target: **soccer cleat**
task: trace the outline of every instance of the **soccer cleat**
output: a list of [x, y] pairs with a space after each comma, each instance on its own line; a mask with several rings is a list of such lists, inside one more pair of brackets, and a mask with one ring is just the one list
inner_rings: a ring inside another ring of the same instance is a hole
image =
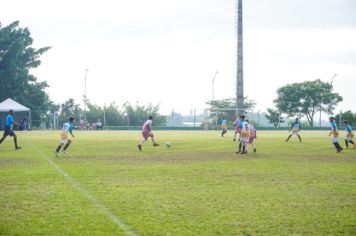
[[253, 152], [256, 152], [256, 148], [254, 148]]
[[14, 147], [16, 148], [14, 149], [18, 150], [22, 148], [21, 146]]
[[142, 145], [140, 143], [138, 146], [137, 144], [139, 151], [142, 151]]
[[243, 151], [245, 152], [241, 152], [240, 154], [247, 154], [247, 151]]
[[235, 154], [238, 154], [242, 151], [239, 150], [235, 152], [237, 153]]
[[59, 157], [59, 152], [55, 151], [54, 150], [54, 154], [57, 156], [55, 157]]
[[154, 143], [153, 146], [156, 147], [160, 145], [158, 143]]

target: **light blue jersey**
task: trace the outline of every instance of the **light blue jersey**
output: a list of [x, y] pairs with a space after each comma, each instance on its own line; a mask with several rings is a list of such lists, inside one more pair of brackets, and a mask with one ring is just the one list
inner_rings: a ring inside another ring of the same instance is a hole
[[12, 127], [14, 120], [14, 119], [13, 115], [9, 114], [6, 119], [5, 126], [10, 127]]
[[248, 130], [248, 122], [244, 120], [243, 119], [240, 123], [240, 128], [243, 130]]
[[332, 130], [335, 129], [336, 131], [337, 127], [335, 120], [331, 122], [330, 121], [330, 125]]
[[291, 127], [291, 129], [300, 129], [300, 123], [298, 122], [294, 122]]
[[345, 131], [350, 132], [352, 132], [352, 127], [350, 125], [346, 125], [345, 127]]

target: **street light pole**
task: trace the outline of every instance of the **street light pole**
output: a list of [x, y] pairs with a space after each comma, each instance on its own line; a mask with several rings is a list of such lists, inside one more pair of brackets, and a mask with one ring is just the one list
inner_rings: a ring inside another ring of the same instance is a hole
[[214, 101], [214, 85], [216, 76], [218, 72], [219, 71], [216, 71], [213, 77], [212, 82], [212, 101]]
[[84, 91], [85, 89], [84, 94], [84, 122], [86, 125], [86, 115], [87, 99], [86, 91], [87, 89], [87, 74], [89, 69], [86, 69], [85, 76], [85, 86]]

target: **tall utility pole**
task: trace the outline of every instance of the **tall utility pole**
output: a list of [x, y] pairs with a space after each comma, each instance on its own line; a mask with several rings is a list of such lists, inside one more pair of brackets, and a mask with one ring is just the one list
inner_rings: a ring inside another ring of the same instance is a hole
[[243, 79], [243, 23], [242, 4], [242, 0], [237, 0], [237, 68], [236, 89], [236, 113], [243, 113], [244, 98]]
[[84, 96], [84, 122], [86, 125], [86, 113], [87, 101], [87, 97], [86, 93], [87, 87], [86, 89], [87, 85], [87, 74], [89, 69], [86, 69], [85, 76]]
[[212, 101], [214, 101], [214, 93], [215, 79], [218, 72], [219, 71], [216, 71], [213, 77], [212, 82]]

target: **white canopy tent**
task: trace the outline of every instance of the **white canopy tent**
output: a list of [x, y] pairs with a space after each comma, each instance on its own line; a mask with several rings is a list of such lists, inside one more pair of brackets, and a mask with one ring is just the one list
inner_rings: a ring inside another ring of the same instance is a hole
[[4, 101], [0, 103], [0, 114], [1, 126], [3, 129], [3, 125], [9, 110], [13, 110], [15, 113], [14, 118], [15, 122], [19, 123], [25, 116], [27, 116], [28, 124], [28, 129], [30, 129], [31, 119], [31, 110], [28, 108], [15, 101], [10, 98], [9, 98]]

